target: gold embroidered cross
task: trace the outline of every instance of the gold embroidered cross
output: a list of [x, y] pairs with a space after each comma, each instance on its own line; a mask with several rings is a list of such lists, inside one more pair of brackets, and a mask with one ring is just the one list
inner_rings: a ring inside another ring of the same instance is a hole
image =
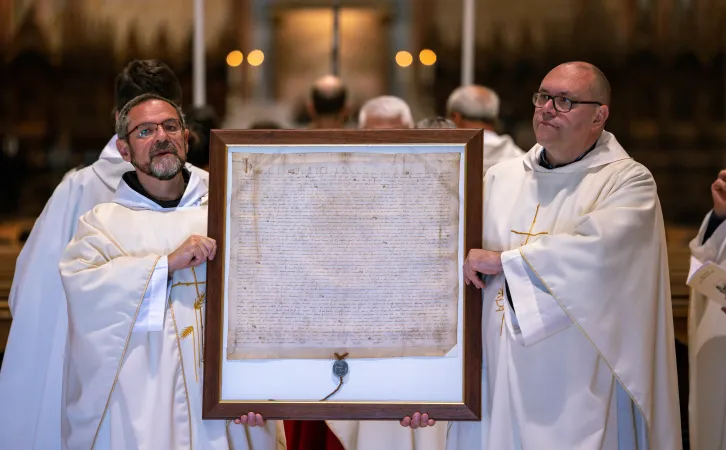
[[526, 245], [531, 237], [549, 234], [546, 232], [533, 233], [533, 231], [539, 211], [540, 206], [538, 203], [536, 210], [532, 223], [528, 232], [522, 232], [513, 230], [509, 230], [513, 233], [519, 235], [527, 236], [523, 244], [521, 245]]

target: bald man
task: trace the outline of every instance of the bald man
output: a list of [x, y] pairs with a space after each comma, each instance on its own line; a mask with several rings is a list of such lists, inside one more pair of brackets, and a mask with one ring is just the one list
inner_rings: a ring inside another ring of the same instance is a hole
[[316, 80], [311, 89], [308, 104], [308, 111], [312, 119], [311, 128], [318, 129], [337, 129], [344, 128], [348, 116], [347, 95], [347, 88], [338, 77], [331, 75], [326, 75]]
[[[483, 248], [470, 250], [463, 267], [465, 282], [483, 290], [483, 341], [482, 420], [478, 422], [455, 422], [449, 431], [446, 446], [450, 450], [576, 449], [580, 450], [625, 449], [680, 450], [681, 444], [673, 327], [664, 226], [655, 183], [647, 168], [631, 159], [612, 134], [604, 130], [609, 114], [610, 87], [605, 76], [595, 67], [582, 61], [559, 65], [546, 75], [533, 99], [533, 124], [538, 143], [526, 154], [491, 167], [485, 177]], [[404, 418], [402, 426], [420, 427], [424, 416]]]
[[496, 129], [499, 119], [500, 100], [498, 95], [490, 88], [478, 85], [467, 85], [455, 89], [447, 100], [447, 116], [455, 123], [457, 128], [483, 128], [483, 150], [484, 174], [491, 167], [500, 162], [523, 155], [524, 153], [514, 142], [510, 136], [497, 134]]

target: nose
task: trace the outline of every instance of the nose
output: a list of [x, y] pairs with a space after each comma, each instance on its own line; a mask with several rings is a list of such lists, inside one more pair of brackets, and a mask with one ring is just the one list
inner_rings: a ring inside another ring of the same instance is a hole
[[157, 141], [163, 141], [170, 140], [171, 138], [168, 134], [166, 130], [164, 128], [163, 124], [157, 124], [157, 126], [155, 132], [155, 136]]
[[543, 114], [550, 114], [548, 115], [553, 116], [556, 114], [556, 110], [554, 106], [554, 98], [549, 98], [546, 103], [541, 107]]

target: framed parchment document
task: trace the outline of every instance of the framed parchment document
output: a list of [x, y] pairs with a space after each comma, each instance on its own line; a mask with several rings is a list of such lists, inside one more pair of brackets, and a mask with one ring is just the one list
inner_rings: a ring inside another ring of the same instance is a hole
[[215, 260], [208, 262], [203, 411], [204, 419], [227, 419], [254, 411], [270, 419], [399, 419], [420, 410], [439, 420], [479, 420], [481, 407], [481, 293], [464, 283], [462, 265], [470, 248], [481, 248], [482, 224], [482, 132], [477, 130], [438, 129], [434, 130], [260, 130], [212, 131], [208, 233], [218, 244]]

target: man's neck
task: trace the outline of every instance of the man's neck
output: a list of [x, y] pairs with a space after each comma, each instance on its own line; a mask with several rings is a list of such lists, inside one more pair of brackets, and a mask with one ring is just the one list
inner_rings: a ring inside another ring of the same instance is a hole
[[337, 117], [318, 117], [313, 120], [312, 124], [312, 128], [317, 129], [339, 129], [344, 128], [344, 121]]
[[137, 170], [136, 172], [138, 177], [139, 182], [144, 189], [153, 199], [163, 201], [171, 201], [180, 199], [185, 191], [186, 184], [181, 170], [174, 178], [167, 180], [160, 180]]

